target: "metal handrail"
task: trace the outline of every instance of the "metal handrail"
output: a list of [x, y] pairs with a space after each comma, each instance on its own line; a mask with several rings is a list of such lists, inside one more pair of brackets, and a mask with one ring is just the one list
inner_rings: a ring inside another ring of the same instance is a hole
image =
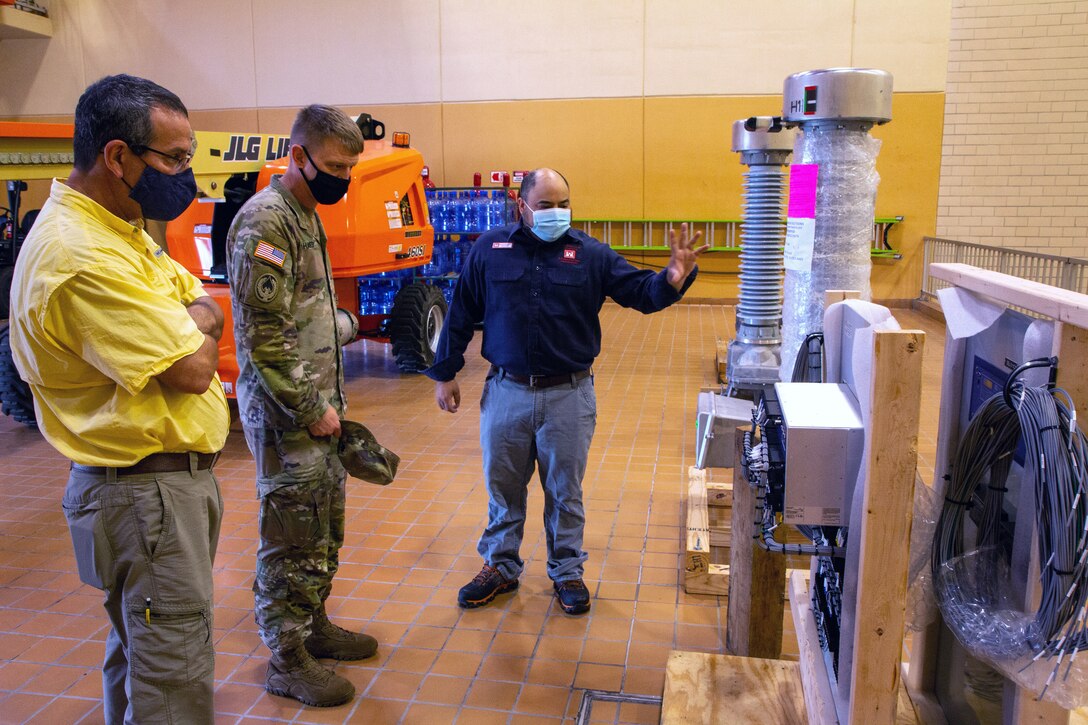
[[1088, 259], [1060, 256], [928, 236], [924, 239], [921, 295], [923, 299], [934, 299], [939, 289], [949, 286], [947, 282], [929, 276], [929, 266], [933, 263], [958, 263], [967, 264], [986, 270], [999, 272], [1079, 293], [1088, 294]]

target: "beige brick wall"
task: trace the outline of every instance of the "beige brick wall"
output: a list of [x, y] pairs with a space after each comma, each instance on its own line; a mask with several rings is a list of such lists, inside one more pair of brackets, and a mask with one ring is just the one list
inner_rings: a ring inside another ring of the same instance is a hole
[[1053, 2], [1025, 0], [953, 0], [937, 228], [940, 237], [1075, 257], [1088, 257], [1088, 0]]

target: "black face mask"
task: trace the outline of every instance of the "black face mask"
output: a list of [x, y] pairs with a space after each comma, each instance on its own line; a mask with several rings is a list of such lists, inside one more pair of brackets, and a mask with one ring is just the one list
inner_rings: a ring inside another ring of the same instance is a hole
[[146, 165], [135, 186], [130, 186], [129, 197], [139, 204], [145, 219], [164, 221], [172, 221], [188, 208], [196, 196], [197, 188], [192, 168], [173, 175], [166, 174]]
[[344, 197], [347, 192], [350, 182], [350, 178], [344, 179], [323, 171], [317, 167], [305, 146], [301, 146], [303, 150], [314, 169], [317, 175], [312, 180], [302, 175], [313, 197], [319, 204], [328, 205], [334, 204]]

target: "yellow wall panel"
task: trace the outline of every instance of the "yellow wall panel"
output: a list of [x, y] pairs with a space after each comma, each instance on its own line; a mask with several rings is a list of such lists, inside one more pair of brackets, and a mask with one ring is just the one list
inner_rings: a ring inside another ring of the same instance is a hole
[[882, 140], [882, 147], [877, 159], [877, 170], [880, 175], [876, 208], [877, 217], [903, 215], [905, 220], [892, 230], [889, 239], [892, 246], [902, 251], [902, 259], [895, 262], [875, 262], [872, 277], [873, 300], [903, 300], [917, 298], [921, 289], [923, 236], [936, 234], [937, 194], [939, 181], [944, 111], [944, 93], [893, 94], [892, 122], [873, 130], [873, 136]]
[[234, 133], [260, 133], [259, 120], [259, 112], [255, 109], [223, 109], [221, 110], [190, 110], [189, 114], [190, 124], [195, 131], [233, 132]]
[[748, 97], [682, 97], [646, 99], [645, 128], [645, 218], [679, 220], [685, 219], [712, 220], [740, 218], [742, 207], [742, 175], [745, 169], [740, 163], [739, 155], [730, 150], [733, 121], [756, 115], [781, 115], [781, 96]]
[[456, 104], [446, 104], [443, 109], [444, 176], [435, 182], [451, 186], [471, 185], [474, 171], [482, 172], [486, 181], [490, 170], [527, 170], [542, 166], [554, 167], [567, 178], [572, 188], [572, 208], [575, 217], [627, 218], [641, 216], [643, 209], [643, 100], [639, 98]]

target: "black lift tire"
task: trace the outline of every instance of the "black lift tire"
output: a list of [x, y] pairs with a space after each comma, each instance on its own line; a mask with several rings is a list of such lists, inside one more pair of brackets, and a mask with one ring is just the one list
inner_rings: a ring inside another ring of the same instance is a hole
[[5, 323], [0, 330], [0, 408], [3, 414], [11, 416], [17, 421], [36, 428], [36, 421], [32, 396], [29, 386], [21, 379], [15, 366], [12, 356], [9, 338], [9, 328]]
[[0, 267], [0, 319], [8, 319], [10, 310], [10, 293], [14, 268], [12, 265], [8, 265]]
[[447, 305], [441, 290], [434, 286], [420, 282], [412, 282], [401, 289], [395, 297], [389, 321], [389, 334], [395, 360], [400, 370], [407, 373], [418, 373], [433, 363], [439, 337], [447, 311]]

